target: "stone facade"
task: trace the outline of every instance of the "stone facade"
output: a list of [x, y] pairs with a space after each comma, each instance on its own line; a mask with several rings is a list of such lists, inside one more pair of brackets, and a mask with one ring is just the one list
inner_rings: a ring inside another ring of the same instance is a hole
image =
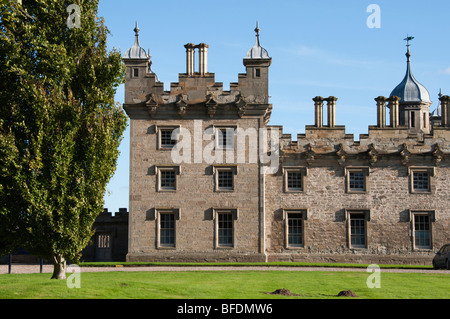
[[[207, 44], [186, 44], [186, 73], [179, 74], [179, 82], [171, 83], [170, 91], [164, 91], [163, 85], [152, 71], [150, 55], [141, 50], [136, 26], [136, 42], [123, 58], [127, 68], [124, 108], [130, 118], [130, 201], [128, 261], [312, 261], [382, 263], [430, 263], [435, 249], [450, 241], [449, 183], [450, 121], [447, 96], [441, 96], [442, 117], [430, 123], [427, 100], [411, 101], [396, 96], [376, 98], [374, 103], [377, 125], [370, 126], [368, 135], [361, 135], [358, 141], [335, 121], [337, 97], [314, 97], [315, 125], [306, 126], [305, 134], [299, 134], [296, 142], [278, 126], [267, 125], [272, 111], [268, 93], [268, 82], [271, 59], [259, 41], [259, 27], [255, 28], [257, 41], [243, 60], [246, 72], [238, 75], [238, 83], [231, 83], [227, 92], [207, 69]], [[197, 71], [194, 64], [196, 51], [200, 64]]]

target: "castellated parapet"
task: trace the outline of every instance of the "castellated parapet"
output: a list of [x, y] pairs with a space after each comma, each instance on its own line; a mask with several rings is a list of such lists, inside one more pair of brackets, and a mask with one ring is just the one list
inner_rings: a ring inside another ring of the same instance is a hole
[[[450, 122], [447, 96], [440, 96], [441, 115], [431, 120], [429, 112], [430, 101], [423, 86], [415, 91], [410, 89], [413, 78], [411, 71], [409, 46], [407, 56], [407, 76], [388, 97], [380, 96], [374, 99], [374, 125], [357, 140], [335, 121], [340, 104], [337, 97], [313, 97], [311, 105], [316, 121], [293, 141], [290, 134], [284, 134], [282, 126], [268, 125], [273, 108], [269, 100], [269, 70], [272, 59], [260, 43], [258, 26], [255, 44], [243, 59], [245, 73], [239, 74], [237, 83], [230, 83], [230, 91], [224, 91], [222, 83], [215, 82], [214, 74], [208, 71], [207, 44], [186, 44], [186, 73], [180, 73], [178, 83], [171, 83], [169, 91], [164, 91], [164, 86], [152, 71], [150, 54], [140, 49], [137, 27], [135, 44], [125, 55], [123, 59], [127, 68], [124, 107], [130, 119], [130, 204], [128, 261], [319, 261], [375, 263], [401, 263], [430, 264], [434, 250], [449, 241], [450, 214], [448, 206], [450, 195]], [[194, 66], [195, 54], [199, 55], [199, 66]]]

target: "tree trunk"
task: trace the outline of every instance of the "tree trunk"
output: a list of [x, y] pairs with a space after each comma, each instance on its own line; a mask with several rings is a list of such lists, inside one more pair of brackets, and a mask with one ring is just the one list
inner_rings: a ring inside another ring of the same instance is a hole
[[60, 279], [65, 280], [66, 278], [66, 262], [65, 258], [61, 255], [57, 255], [59, 254], [53, 256], [53, 260], [54, 268], [53, 274], [51, 278], [52, 279]]

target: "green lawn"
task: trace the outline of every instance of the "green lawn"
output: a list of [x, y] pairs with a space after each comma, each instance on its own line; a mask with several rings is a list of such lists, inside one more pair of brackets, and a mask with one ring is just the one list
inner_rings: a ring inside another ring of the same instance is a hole
[[[450, 275], [446, 274], [422, 273], [389, 273], [381, 272], [381, 288], [367, 288], [366, 281], [370, 273], [362, 272], [293, 271], [209, 271], [157, 272], [95, 272], [89, 273], [87, 269], [83, 269], [80, 275], [81, 281], [81, 288], [68, 288], [65, 281], [50, 280], [50, 274], [6, 274], [0, 275], [0, 299], [47, 299], [94, 298], [109, 299], [115, 298], [126, 299], [263, 299], [275, 298], [290, 299], [296, 298], [305, 299], [319, 299], [342, 298], [336, 296], [341, 290], [351, 290], [357, 294], [359, 299], [450, 299]], [[282, 288], [288, 289], [293, 293], [301, 296], [290, 297], [264, 294]]]

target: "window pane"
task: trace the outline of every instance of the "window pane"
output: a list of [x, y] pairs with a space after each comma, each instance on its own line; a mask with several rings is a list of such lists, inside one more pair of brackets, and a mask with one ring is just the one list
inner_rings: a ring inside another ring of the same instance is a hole
[[218, 187], [224, 189], [232, 189], [233, 187], [233, 172], [231, 171], [220, 171], [220, 170], [216, 173], [218, 173]]
[[232, 128], [220, 128], [222, 129], [218, 129], [218, 143], [219, 147], [226, 148], [231, 148], [233, 147], [234, 133], [234, 129]]
[[351, 214], [350, 217], [350, 224], [351, 230], [350, 228], [351, 236], [351, 245], [352, 247], [361, 248], [365, 248], [366, 244], [365, 239], [366, 228], [365, 230], [365, 215], [363, 214]]
[[161, 173], [160, 182], [161, 188], [166, 189], [175, 189], [176, 184], [176, 180], [175, 171], [171, 170], [170, 171], [162, 170]]
[[302, 188], [302, 174], [299, 172], [287, 172], [287, 185], [288, 189], [301, 190]]
[[364, 173], [362, 172], [349, 172], [349, 189], [352, 190], [363, 190], [365, 189], [364, 184]]
[[303, 227], [302, 218], [302, 214], [298, 213], [288, 213], [288, 245], [294, 247], [298, 247], [302, 245], [303, 243], [303, 238], [302, 234], [303, 232], [302, 225]]
[[414, 218], [415, 241], [415, 243], [416, 248], [428, 249], [431, 248], [430, 234], [430, 220], [429, 215], [415, 215]]
[[427, 172], [414, 172], [413, 175], [413, 186], [414, 190], [423, 191], [429, 191], [429, 177]]
[[162, 246], [173, 247], [175, 244], [175, 217], [173, 213], [165, 213], [160, 215], [160, 245]]
[[228, 247], [232, 247], [233, 243], [233, 221], [232, 214], [230, 213], [219, 213], [218, 216], [218, 245], [221, 246]]
[[161, 138], [160, 136], [161, 142], [161, 146], [164, 147], [173, 147], [176, 143], [177, 141], [172, 139], [172, 134], [173, 130], [171, 129], [162, 129], [160, 130]]

